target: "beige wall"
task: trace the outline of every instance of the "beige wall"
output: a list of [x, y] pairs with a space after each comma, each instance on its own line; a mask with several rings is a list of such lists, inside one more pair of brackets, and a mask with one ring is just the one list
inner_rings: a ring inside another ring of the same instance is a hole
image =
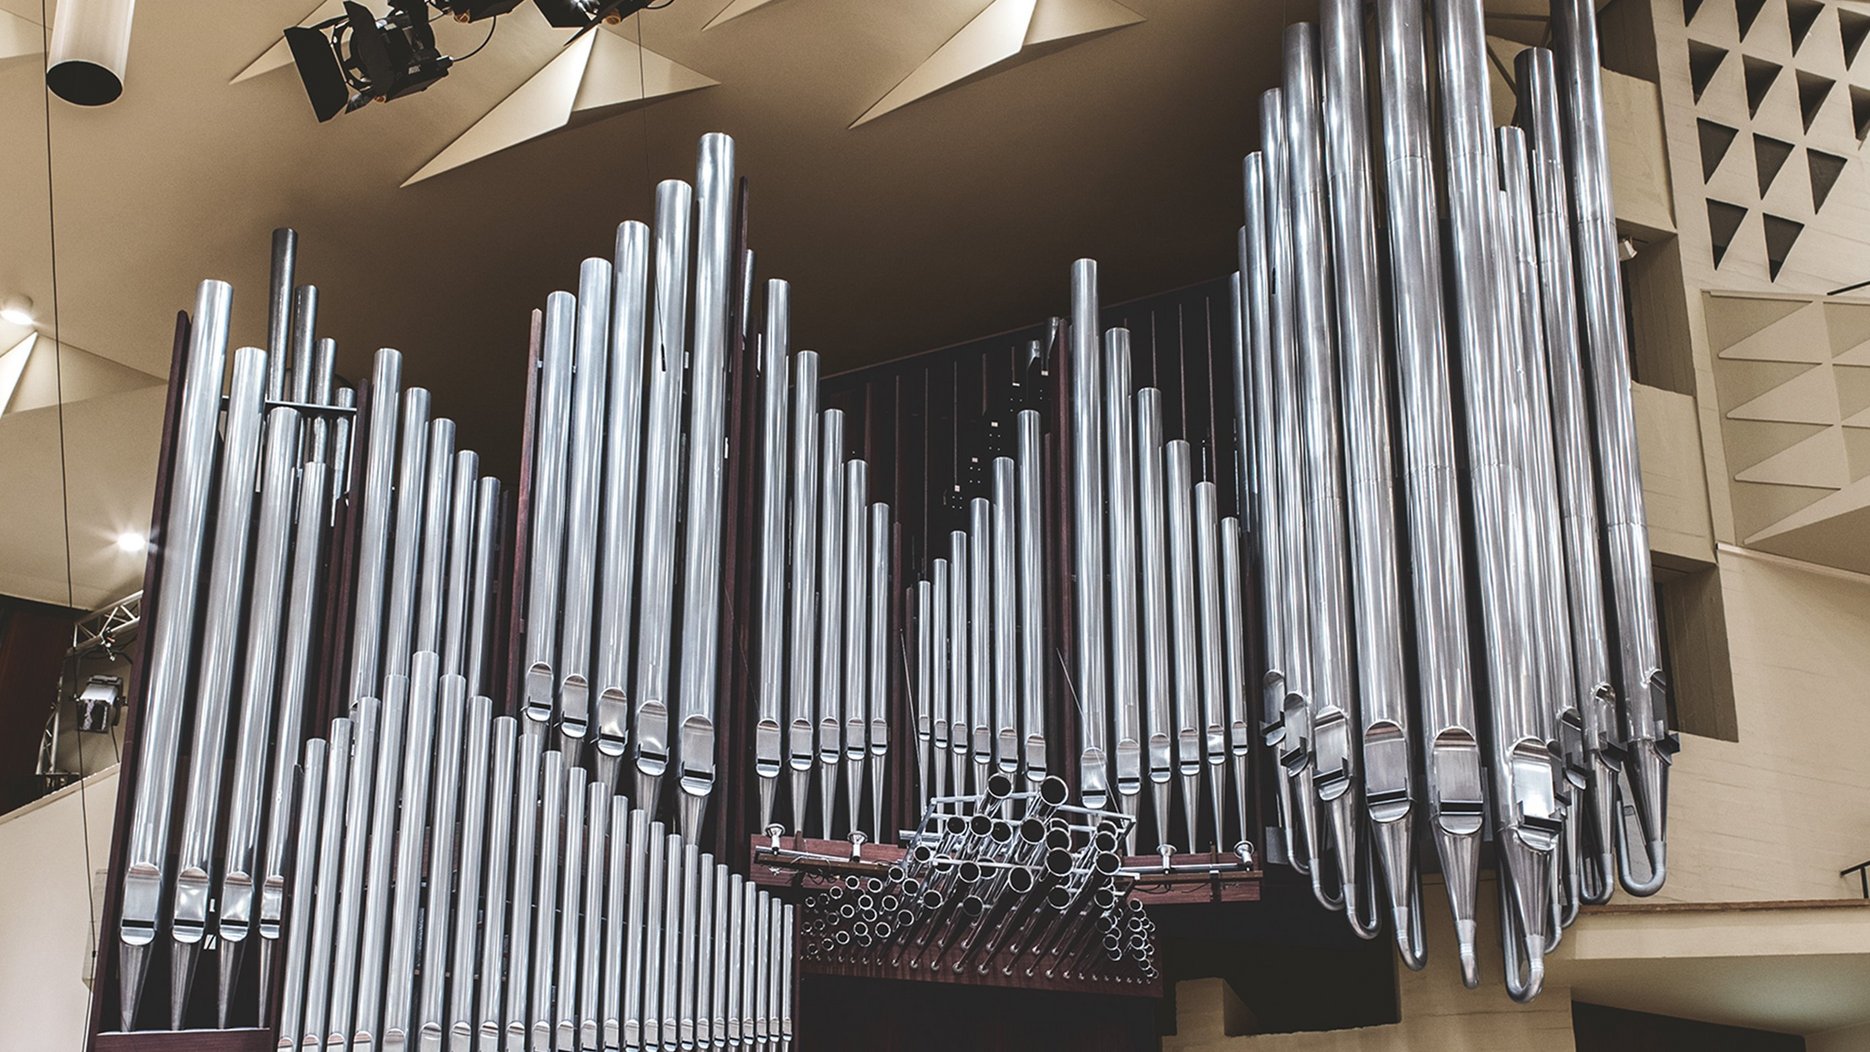
[[118, 781], [116, 767], [0, 818], [0, 1049], [76, 1052], [83, 1047], [90, 991], [85, 979], [88, 960], [96, 941], [93, 929], [92, 872], [107, 866]]
[[1737, 743], [1686, 735], [1674, 768], [1669, 812], [1670, 875], [1660, 900], [1702, 902], [1838, 898], [1855, 894], [1854, 886], [1837, 876], [1840, 869], [1870, 857], [1870, 727], [1870, 578], [1828, 571], [1724, 546], [1718, 554], [1728, 629], [1739, 736]]

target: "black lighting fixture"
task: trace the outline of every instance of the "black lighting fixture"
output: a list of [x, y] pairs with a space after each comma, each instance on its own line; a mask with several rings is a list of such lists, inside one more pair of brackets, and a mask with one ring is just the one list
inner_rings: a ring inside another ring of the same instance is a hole
[[292, 27], [283, 31], [319, 122], [374, 101], [386, 101], [422, 91], [444, 76], [455, 60], [438, 52], [425, 3], [420, 0], [392, 0], [391, 11], [380, 19], [361, 4], [347, 0], [344, 15], [312, 27]]
[[[314, 26], [288, 28], [283, 32], [319, 122], [375, 101], [386, 101], [422, 91], [447, 74], [457, 59], [439, 53], [430, 23], [429, 7], [465, 23], [494, 18], [518, 8], [525, 0], [391, 0], [389, 13], [380, 18], [361, 4], [347, 0], [344, 14]], [[651, 6], [651, 0], [532, 0], [547, 22], [556, 27], [587, 31], [601, 23], [616, 23], [633, 13]]]

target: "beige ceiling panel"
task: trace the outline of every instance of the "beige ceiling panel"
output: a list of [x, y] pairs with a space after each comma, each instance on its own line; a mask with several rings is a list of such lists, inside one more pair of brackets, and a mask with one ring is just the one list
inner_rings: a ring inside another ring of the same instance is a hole
[[[1846, 355], [1858, 355], [1863, 353], [1870, 342], [1870, 303], [1849, 303], [1832, 301], [1824, 304], [1826, 324], [1830, 339], [1830, 346], [1839, 364], [1845, 364]], [[1848, 364], [1870, 365], [1870, 360], [1852, 360]]]
[[1792, 314], [1806, 304], [1804, 300], [1751, 296], [1710, 295], [1704, 298], [1708, 338], [1712, 351], [1720, 352]]
[[1849, 472], [1841, 428], [1833, 427], [1824, 430], [1798, 444], [1735, 474], [1737, 481], [1786, 486], [1840, 489], [1848, 484]]
[[1728, 411], [1729, 419], [1816, 424], [1835, 424], [1840, 422], [1838, 387], [1831, 368], [1815, 365], [1798, 376]]
[[1141, 22], [1142, 16], [1114, 0], [1039, 0], [1026, 33], [1024, 45], [1030, 47], [1106, 31]]
[[569, 126], [579, 119], [590, 120], [610, 115], [619, 108], [708, 87], [719, 83], [615, 33], [601, 30], [579, 35], [539, 71], [401, 185], [405, 187]]
[[704, 26], [703, 30], [711, 29], [718, 25], [747, 14], [774, 2], [774, 0], [732, 0]]
[[852, 124], [854, 128], [901, 107], [955, 85], [1017, 55], [1022, 47], [1038, 0], [995, 0], [990, 6], [968, 23]]
[[[1816, 302], [1783, 301], [1767, 299], [1740, 300], [1714, 299], [1709, 302], [1737, 312], [1749, 311], [1736, 320], [1736, 327], [1750, 327], [1755, 319], [1773, 318], [1751, 334], [1719, 349], [1718, 356], [1724, 360], [1791, 362], [1817, 364], [1829, 360], [1829, 337], [1822, 305]], [[1718, 338], [1713, 330], [1716, 323], [1710, 310], [1710, 339], [1719, 347]], [[1753, 305], [1750, 309], [1741, 307], [1741, 302]], [[1797, 308], [1779, 314], [1786, 307]]]
[[163, 380], [80, 349], [41, 337], [14, 394], [11, 411], [17, 412], [51, 406], [61, 402], [68, 404], [163, 384]]
[[[265, 52], [232, 78], [230, 82], [236, 84], [290, 65], [294, 62], [282, 32]], [[310, 27], [340, 16], [344, 13], [342, 0], [326, 0], [297, 23], [302, 27]]]
[[0, 356], [0, 414], [4, 414], [8, 409], [37, 341], [37, 333], [31, 333]]

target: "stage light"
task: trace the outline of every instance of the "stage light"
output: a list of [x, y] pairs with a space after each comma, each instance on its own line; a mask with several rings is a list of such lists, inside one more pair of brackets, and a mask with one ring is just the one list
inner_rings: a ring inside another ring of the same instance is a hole
[[147, 547], [148, 540], [145, 534], [135, 531], [126, 531], [116, 536], [115, 545], [121, 552], [134, 555], [143, 553]]
[[562, 28], [588, 29], [601, 22], [616, 23], [631, 14], [649, 6], [650, 0], [535, 0], [536, 5], [549, 24]]
[[372, 101], [386, 101], [422, 91], [446, 75], [454, 60], [439, 53], [427, 16], [427, 5], [417, 0], [394, 0], [389, 13], [378, 19], [364, 5], [346, 0], [344, 15], [313, 27], [293, 27], [283, 31], [318, 120], [325, 121], [341, 112], [353, 111]]

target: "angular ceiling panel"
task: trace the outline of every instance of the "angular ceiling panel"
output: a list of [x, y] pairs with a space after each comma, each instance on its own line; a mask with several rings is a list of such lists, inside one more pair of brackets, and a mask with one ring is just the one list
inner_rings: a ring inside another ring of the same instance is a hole
[[851, 125], [852, 129], [900, 108], [1021, 60], [1044, 54], [1061, 45], [1143, 21], [1143, 17], [1114, 0], [995, 0]]
[[730, 2], [703, 27], [703, 32], [718, 25], [749, 13], [775, 1], [773, 0], [730, 0]]
[[20, 16], [0, 10], [0, 63], [12, 59], [41, 54], [44, 44], [44, 36], [42, 27]]
[[586, 32], [402, 184], [404, 187], [567, 127], [611, 115], [626, 107], [711, 86], [718, 82], [610, 31]]

